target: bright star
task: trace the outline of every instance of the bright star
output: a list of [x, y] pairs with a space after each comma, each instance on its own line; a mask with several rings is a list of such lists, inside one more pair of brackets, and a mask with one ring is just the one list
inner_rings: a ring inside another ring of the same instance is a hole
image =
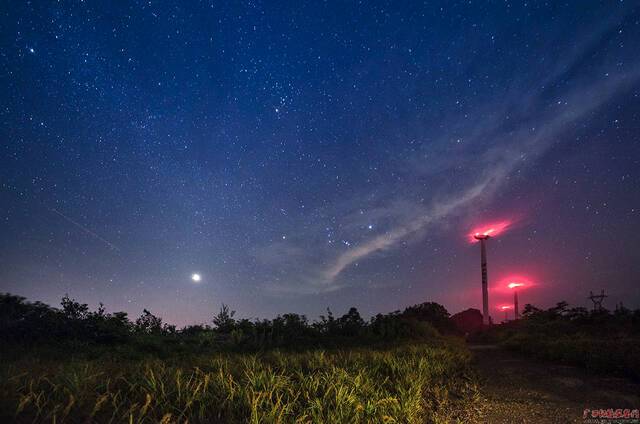
[[196, 283], [201, 281], [201, 275], [197, 273], [193, 273], [191, 276], [192, 281]]

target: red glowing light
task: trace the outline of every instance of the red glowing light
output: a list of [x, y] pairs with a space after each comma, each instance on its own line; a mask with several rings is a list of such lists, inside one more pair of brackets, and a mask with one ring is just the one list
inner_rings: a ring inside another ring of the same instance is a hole
[[537, 279], [530, 275], [523, 273], [510, 273], [498, 279], [497, 283], [493, 287], [493, 291], [502, 295], [513, 295], [514, 291], [529, 291], [539, 286]]
[[504, 311], [507, 310], [512, 309], [513, 307], [509, 305], [502, 305], [504, 306], [500, 306], [500, 309]]
[[505, 231], [511, 224], [511, 221], [501, 221], [474, 229], [470, 235], [471, 240], [474, 242], [481, 238], [486, 237], [494, 237]]

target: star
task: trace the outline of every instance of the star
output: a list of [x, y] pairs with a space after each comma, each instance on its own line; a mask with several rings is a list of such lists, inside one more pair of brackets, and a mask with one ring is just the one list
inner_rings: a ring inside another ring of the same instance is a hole
[[[431, 301], [442, 286], [477, 290], [476, 254], [466, 259], [471, 232], [489, 233], [491, 224], [516, 216], [519, 228], [491, 243], [490, 261], [506, 269], [535, 268], [539, 278], [575, 280], [599, 288], [598, 273], [607, 273], [607, 288], [635, 294], [628, 304], [640, 306], [640, 293], [630, 288], [640, 275], [634, 254], [640, 247], [640, 238], [627, 230], [640, 224], [640, 180], [637, 103], [640, 98], [640, 26], [634, 26], [636, 10], [601, 3], [586, 11], [573, 1], [547, 26], [554, 39], [537, 33], [534, 23], [554, 14], [553, 4], [531, 8], [509, 4], [488, 9], [458, 0], [454, 16], [419, 2], [409, 9], [389, 4], [384, 12], [350, 3], [327, 24], [323, 17], [337, 6], [301, 1], [299, 11], [282, 7], [282, 19], [273, 19], [265, 5], [254, 1], [248, 15], [220, 3], [176, 2], [163, 13], [150, 8], [109, 23], [107, 34], [96, 43], [93, 16], [110, 16], [107, 1], [80, 12], [72, 1], [56, 4], [54, 24], [48, 13], [33, 13], [30, 7], [12, 9], [3, 20], [18, 23], [12, 31], [13, 54], [2, 55], [2, 69], [10, 85], [3, 92], [2, 122], [12, 131], [3, 139], [0, 171], [3, 180], [0, 245], [11, 249], [12, 266], [3, 271], [3, 291], [15, 291], [32, 300], [61, 298], [68, 290], [83, 302], [107, 301], [109, 309], [138, 313], [137, 306], [152, 307], [180, 325], [208, 320], [211, 310], [174, 293], [196, 292], [202, 302], [229, 303], [251, 317], [290, 312], [289, 296], [321, 291], [322, 295], [300, 297], [294, 309], [312, 315], [328, 306], [360, 304], [359, 289], [382, 286], [408, 297], [372, 295], [371, 312], [386, 312], [420, 297]], [[443, 300], [452, 313], [474, 306], [478, 299], [456, 296], [453, 288]], [[550, 290], [526, 301], [540, 304], [557, 300]], [[607, 16], [619, 7], [616, 25], [592, 17]], [[384, 16], [385, 26], [353, 25], [352, 16], [363, 22], [378, 22]], [[570, 292], [568, 302], [583, 302], [585, 293]], [[606, 251], [614, 239], [620, 248], [613, 256]], [[594, 246], [585, 266], [583, 246]], [[423, 28], [439, 28], [438, 37], [430, 37]], [[155, 34], [140, 50], [140, 36]], [[217, 25], [200, 26], [198, 15]], [[240, 300], [245, 292], [256, 298], [246, 302]], [[451, 18], [470, 25], [447, 25]], [[317, 26], [326, 30], [319, 44]], [[572, 254], [565, 257], [562, 248], [571, 246]], [[590, 272], [596, 257], [600, 271]], [[90, 269], [89, 285], [81, 277]], [[38, 270], [39, 276], [17, 271]], [[497, 268], [488, 274], [499, 279]], [[153, 305], [143, 304], [153, 294]]]

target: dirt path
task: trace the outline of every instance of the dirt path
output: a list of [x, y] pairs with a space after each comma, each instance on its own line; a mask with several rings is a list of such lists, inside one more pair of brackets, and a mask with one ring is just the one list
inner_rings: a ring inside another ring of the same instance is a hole
[[640, 385], [621, 378], [591, 375], [586, 371], [578, 368], [534, 360], [503, 350], [491, 345], [471, 345], [475, 365], [480, 375], [482, 386], [482, 392], [488, 403], [484, 423], [584, 423], [583, 414], [584, 409], [594, 409], [625, 408], [636, 409], [640, 408]]

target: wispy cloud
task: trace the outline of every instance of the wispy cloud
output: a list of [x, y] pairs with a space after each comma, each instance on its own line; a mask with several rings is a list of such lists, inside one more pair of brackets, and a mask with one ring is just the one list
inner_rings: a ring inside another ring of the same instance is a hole
[[[451, 117], [452, 125], [442, 128], [453, 128], [465, 141], [461, 144], [451, 144], [451, 134], [442, 133], [425, 146], [424, 150], [402, 165], [402, 171], [429, 182], [431, 201], [416, 201], [414, 196], [392, 195], [364, 215], [354, 205], [356, 201], [337, 207], [336, 213], [344, 224], [343, 233], [365, 226], [367, 220], [388, 218], [389, 224], [383, 232], [357, 243], [335, 255], [335, 249], [319, 248], [317, 235], [288, 242], [287, 247], [276, 245], [266, 248], [270, 265], [288, 269], [285, 276], [269, 284], [268, 288], [278, 293], [315, 293], [335, 291], [348, 283], [340, 275], [352, 265], [374, 254], [391, 250], [407, 239], [418, 236], [432, 225], [453, 216], [463, 214], [475, 203], [489, 201], [500, 188], [507, 184], [511, 175], [518, 170], [531, 166], [570, 130], [639, 81], [640, 69], [637, 63], [627, 64], [626, 71], [609, 72], [607, 59], [598, 65], [591, 64], [583, 71], [573, 76], [571, 86], [565, 83], [567, 72], [578, 72], [585, 58], [614, 27], [617, 20], [610, 20], [562, 60], [535, 79], [526, 83], [514, 84], [508, 96], [476, 107], [485, 111], [491, 109], [490, 115], [477, 113], [478, 118], [459, 124], [459, 117]], [[398, 192], [409, 191], [400, 186]]]
[[495, 144], [482, 155], [458, 159], [476, 162], [479, 183], [472, 183], [455, 194], [443, 200], [436, 201], [425, 211], [423, 215], [342, 254], [324, 271], [324, 276], [329, 286], [340, 273], [353, 263], [378, 251], [392, 247], [409, 235], [468, 206], [482, 197], [488, 198], [506, 181], [506, 177], [519, 166], [525, 166], [546, 152], [549, 148], [568, 127], [596, 110], [625, 88], [637, 82], [640, 75], [639, 69], [635, 71], [604, 78], [588, 86], [583, 86], [565, 95], [559, 108], [547, 106], [544, 112], [538, 112], [538, 119], [525, 119], [517, 128], [495, 135]]

